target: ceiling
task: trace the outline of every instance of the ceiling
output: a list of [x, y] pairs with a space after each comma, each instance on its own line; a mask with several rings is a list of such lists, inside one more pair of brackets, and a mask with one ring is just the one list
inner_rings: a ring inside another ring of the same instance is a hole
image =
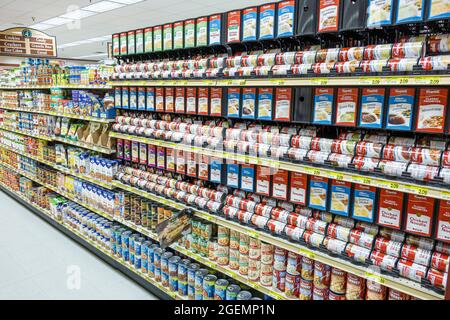
[[[122, 31], [132, 30], [137, 28], [156, 25], [226, 11], [269, 2], [268, 0], [147, 0], [84, 18], [79, 21], [79, 26], [73, 27], [73, 23], [68, 25], [63, 25], [43, 30], [49, 34], [57, 37], [58, 46], [78, 41], [110, 35]], [[57, 17], [77, 8], [81, 8], [103, 1], [101, 0], [17, 0], [0, 0], [0, 30], [21, 26], [30, 26], [51, 18]], [[100, 41], [62, 48], [58, 48], [58, 56], [67, 58], [104, 59], [98, 54], [107, 52], [107, 40]], [[117, 2], [128, 2], [123, 0]]]

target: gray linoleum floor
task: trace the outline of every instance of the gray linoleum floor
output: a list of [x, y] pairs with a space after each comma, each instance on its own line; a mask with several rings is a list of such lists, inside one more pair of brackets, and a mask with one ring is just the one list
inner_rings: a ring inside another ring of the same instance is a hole
[[104, 262], [37, 216], [8, 196], [0, 190], [0, 299], [127, 299], [148, 300], [157, 298], [121, 273]]

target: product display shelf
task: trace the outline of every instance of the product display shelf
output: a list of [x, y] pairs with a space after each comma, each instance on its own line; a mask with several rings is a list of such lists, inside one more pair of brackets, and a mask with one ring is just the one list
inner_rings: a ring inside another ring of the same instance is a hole
[[106, 85], [83, 85], [73, 84], [70, 84], [66, 85], [29, 85], [31, 86], [23, 85], [15, 85], [17, 86], [9, 85], [0, 85], [0, 90], [21, 90], [54, 89], [80, 89], [103, 90], [108, 90], [112, 88], [112, 86], [108, 84]]
[[[207, 258], [188, 250], [177, 244], [174, 244], [170, 246], [174, 250], [193, 259], [202, 264], [207, 266], [212, 269], [220, 272], [250, 287], [275, 299], [280, 300], [288, 300], [289, 298], [284, 295], [285, 294], [271, 287], [265, 287], [248, 279], [236, 272], [224, 266], [221, 266], [215, 262], [210, 260]], [[119, 217], [114, 217], [114, 220], [156, 241], [159, 241], [157, 235], [145, 228], [138, 226], [131, 222]]]
[[210, 149], [185, 145], [180, 143], [176, 143], [114, 132], [110, 132], [110, 137], [119, 138], [134, 141], [191, 152], [223, 159], [234, 160], [239, 162], [259, 165], [279, 169], [338, 180], [372, 186], [375, 187], [398, 191], [445, 200], [450, 200], [450, 189], [437, 187], [423, 184], [416, 184], [405, 181], [379, 177], [367, 174], [361, 174], [344, 171], [318, 167], [311, 165], [295, 163], [291, 163], [274, 159], [257, 157], [249, 155], [245, 155]]
[[189, 80], [185, 79], [175, 80], [171, 79], [139, 80], [119, 80], [111, 81], [112, 87], [119, 86], [204, 86], [208, 87], [223, 86], [318, 86], [406, 86], [441, 86], [450, 85], [450, 75], [446, 74], [440, 74], [438, 75], [420, 75], [398, 76], [349, 76], [345, 77], [339, 76], [332, 76], [326, 77], [320, 76], [316, 77], [258, 78], [236, 79], [195, 79]]
[[93, 212], [107, 219], [112, 220], [112, 216], [104, 212], [89, 205], [78, 199], [70, 193], [62, 190], [56, 187], [41, 181], [36, 177], [26, 172], [19, 169], [13, 167], [5, 163], [0, 161], [0, 165], [1, 165], [27, 178], [61, 195]]
[[169, 300], [169, 299], [184, 300], [185, 298], [178, 295], [177, 293], [168, 291], [168, 290], [148, 276], [135, 269], [127, 263], [118, 259], [92, 241], [84, 236], [76, 230], [54, 219], [52, 215], [46, 210], [29, 201], [29, 200], [0, 182], [0, 187], [3, 191], [26, 207], [52, 225], [57, 229], [65, 234], [115, 268], [119, 270], [149, 291], [162, 299]]
[[308, 248], [300, 244], [291, 242], [276, 236], [273, 236], [266, 232], [254, 229], [250, 227], [228, 220], [221, 216], [216, 216], [185, 205], [124, 184], [120, 182], [114, 181], [113, 185], [123, 190], [128, 191], [145, 198], [180, 210], [185, 209], [192, 209], [196, 217], [203, 219], [239, 232], [247, 234], [252, 237], [260, 240], [299, 254], [320, 262], [353, 274], [363, 278], [377, 282], [385, 286], [424, 300], [429, 300], [444, 299], [444, 296], [433, 291], [422, 287], [420, 284], [406, 279], [393, 277], [389, 275], [379, 273], [366, 267], [353, 264], [338, 257], [333, 257], [326, 253], [316, 250]]
[[23, 135], [29, 136], [34, 138], [43, 140], [47, 141], [51, 141], [53, 140], [52, 137], [45, 136], [41, 135], [37, 135], [33, 134], [20, 130], [13, 129], [2, 125], [0, 125], [0, 129], [3, 130], [12, 132], [17, 133]]
[[114, 154], [116, 151], [113, 149], [111, 149], [104, 147], [97, 146], [80, 141], [74, 141], [66, 138], [58, 137], [54, 137], [53, 136], [52, 141], [56, 141], [71, 145], [77, 146], [82, 148], [91, 150], [99, 152], [105, 154]]
[[24, 112], [40, 114], [50, 115], [67, 118], [82, 120], [103, 123], [114, 123], [115, 119], [109, 119], [96, 117], [79, 115], [73, 114], [62, 113], [51, 111], [42, 111], [30, 109], [19, 108], [15, 108], [11, 107], [1, 106], [0, 109], [8, 110], [11, 111]]
[[109, 183], [81, 174], [77, 173], [70, 169], [55, 164], [49, 161], [44, 160], [40, 158], [14, 149], [0, 144], [0, 148], [2, 148], [13, 152], [29, 158], [44, 164], [57, 170], [73, 176], [100, 186], [107, 189], [112, 190], [115, 188]]

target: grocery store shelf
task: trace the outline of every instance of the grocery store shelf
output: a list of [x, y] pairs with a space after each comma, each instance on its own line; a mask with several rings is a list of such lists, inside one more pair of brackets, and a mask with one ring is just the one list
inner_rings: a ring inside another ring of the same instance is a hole
[[23, 112], [41, 114], [50, 115], [67, 118], [82, 120], [101, 123], [112, 123], [116, 120], [114, 119], [108, 119], [90, 116], [86, 116], [73, 114], [61, 113], [53, 111], [44, 111], [31, 109], [19, 108], [8, 107], [4, 106], [0, 106], [0, 110], [1, 109], [12, 111]]
[[135, 269], [129, 264], [119, 260], [103, 248], [100, 247], [92, 241], [85, 237], [76, 230], [54, 219], [48, 211], [30, 202], [29, 200], [0, 182], [0, 189], [44, 220], [63, 233], [90, 251], [110, 265], [123, 273], [143, 287], [160, 298], [165, 300], [176, 299], [182, 300], [185, 299], [177, 294], [177, 293], [169, 291], [160, 284], [156, 282], [148, 276]]
[[70, 84], [66, 85], [54, 85], [56, 86], [50, 85], [32, 85], [28, 86], [24, 85], [16, 85], [18, 86], [11, 85], [5, 86], [7, 85], [0, 86], [0, 90], [28, 90], [49, 89], [81, 89], [102, 90], [107, 90], [112, 88], [112, 86], [110, 85], [83, 85], [73, 84]]
[[28, 136], [47, 141], [52, 141], [52, 137], [45, 136], [41, 135], [38, 135], [30, 133], [20, 130], [18, 130], [4, 126], [0, 125], [0, 129], [3, 130], [12, 132]]
[[30, 154], [16, 150], [7, 146], [0, 144], [0, 148], [2, 148], [18, 154], [44, 164], [57, 170], [62, 172], [87, 181], [104, 188], [109, 190], [113, 190], [114, 188], [110, 183], [93, 178], [92, 177], [77, 173], [70, 169], [59, 165], [55, 165], [55, 164], [49, 161], [44, 160]]
[[213, 215], [185, 205], [127, 185], [114, 180], [113, 184], [117, 187], [151, 200], [180, 210], [188, 208], [193, 210], [195, 216], [239, 232], [247, 234], [252, 237], [285, 249], [308, 257], [322, 263], [338, 268], [366, 279], [374, 281], [388, 287], [425, 300], [429, 300], [444, 299], [444, 297], [431, 290], [424, 288], [418, 283], [406, 279], [393, 277], [373, 271], [363, 266], [356, 265], [338, 257], [332, 257], [326, 253], [308, 248], [300, 244], [288, 241], [276, 236], [272, 236], [266, 232], [254, 229], [249, 226], [244, 225], [228, 220], [223, 217]]
[[298, 77], [274, 78], [259, 78], [237, 79], [197, 79], [189, 80], [185, 79], [179, 80], [166, 79], [148, 80], [121, 80], [111, 81], [111, 86], [195, 86], [293, 86], [378, 86], [389, 85], [402, 86], [423, 86], [450, 85], [450, 75], [446, 74], [438, 75], [420, 75], [398, 76], [349, 76], [345, 77], [339, 76]]
[[355, 183], [381, 188], [430, 197], [438, 199], [450, 200], [450, 188], [438, 187], [385, 178], [381, 178], [373, 175], [367, 175], [344, 171], [318, 167], [306, 164], [291, 163], [274, 159], [237, 154], [224, 151], [203, 148], [191, 146], [165, 141], [113, 132], [110, 132], [110, 137], [118, 138], [171, 148], [224, 159], [234, 160], [239, 162], [259, 165], [279, 169], [311, 175], [324, 177], [332, 179]]
[[[208, 267], [232, 278], [252, 288], [257, 291], [265, 294], [279, 300], [288, 300], [289, 298], [285, 296], [282, 292], [271, 287], [265, 287], [248, 279], [248, 278], [237, 273], [225, 266], [222, 266], [213, 261], [212, 261], [207, 258], [186, 249], [176, 244], [172, 244], [171, 248], [186, 256], [187, 256]], [[118, 217], [114, 217], [114, 220], [156, 241], [159, 241], [156, 234], [143, 227], [138, 226], [131, 222]]]

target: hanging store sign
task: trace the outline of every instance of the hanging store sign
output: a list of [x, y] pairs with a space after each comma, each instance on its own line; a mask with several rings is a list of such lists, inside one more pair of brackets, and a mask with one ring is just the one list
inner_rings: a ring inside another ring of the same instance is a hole
[[0, 55], [36, 56], [43, 57], [57, 57], [56, 42], [56, 38], [36, 30], [25, 28], [10, 28], [0, 32]]

